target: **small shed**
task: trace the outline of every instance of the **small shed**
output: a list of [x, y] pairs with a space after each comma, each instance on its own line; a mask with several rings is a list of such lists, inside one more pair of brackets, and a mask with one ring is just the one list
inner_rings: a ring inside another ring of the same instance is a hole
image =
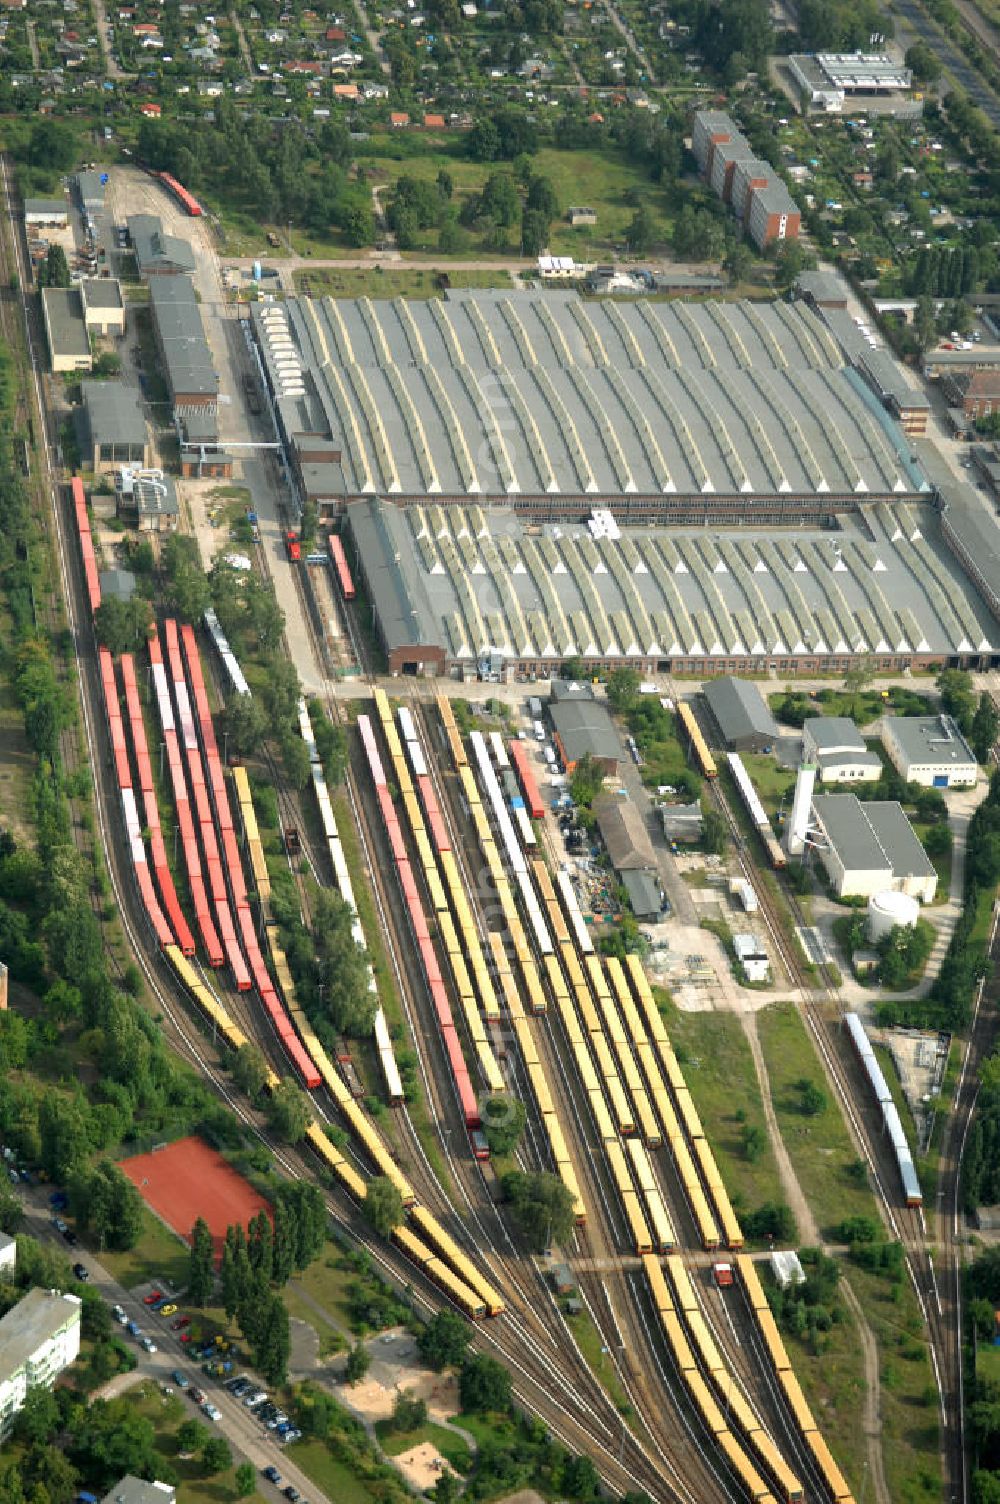
[[794, 1251], [775, 1251], [770, 1254], [770, 1263], [771, 1271], [777, 1283], [781, 1289], [805, 1283], [806, 1276], [798, 1256]]
[[769, 981], [770, 965], [768, 955], [753, 935], [740, 933], [733, 935], [734, 952], [748, 982], [756, 983]]
[[568, 1264], [561, 1262], [552, 1266], [550, 1273], [551, 1282], [556, 1293], [561, 1296], [571, 1294], [576, 1288], [576, 1281]]
[[664, 896], [655, 872], [644, 870], [627, 870], [620, 874], [622, 883], [628, 895], [630, 905], [637, 920], [653, 920], [659, 919], [664, 907]]
[[698, 801], [687, 804], [663, 804], [659, 809], [664, 835], [669, 841], [677, 843], [694, 843], [700, 840], [703, 832], [703, 812]]

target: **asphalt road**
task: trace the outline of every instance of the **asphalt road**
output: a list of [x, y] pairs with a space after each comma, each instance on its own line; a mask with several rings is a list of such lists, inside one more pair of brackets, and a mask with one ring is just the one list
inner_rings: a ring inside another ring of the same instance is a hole
[[[215, 1429], [229, 1441], [236, 1461], [249, 1460], [258, 1471], [272, 1464], [279, 1468], [284, 1484], [293, 1484], [310, 1504], [333, 1504], [294, 1463], [274, 1437], [247, 1409], [215, 1381], [206, 1378], [170, 1328], [170, 1320], [159, 1317], [142, 1304], [141, 1296], [123, 1287], [90, 1251], [69, 1248], [52, 1226], [46, 1187], [23, 1188], [22, 1201], [25, 1213], [26, 1231], [43, 1243], [52, 1243], [88, 1268], [91, 1286], [101, 1292], [109, 1307], [118, 1304], [157, 1345], [156, 1353], [147, 1353], [122, 1330], [123, 1339], [134, 1347], [139, 1361], [137, 1371], [110, 1382], [104, 1393], [109, 1396], [124, 1389], [139, 1378], [176, 1388], [171, 1376], [174, 1369], [182, 1371], [193, 1387], [201, 1387], [222, 1413]], [[272, 1504], [286, 1504], [279, 1490], [258, 1475], [258, 1492]], [[211, 1425], [192, 1401], [191, 1414]]]

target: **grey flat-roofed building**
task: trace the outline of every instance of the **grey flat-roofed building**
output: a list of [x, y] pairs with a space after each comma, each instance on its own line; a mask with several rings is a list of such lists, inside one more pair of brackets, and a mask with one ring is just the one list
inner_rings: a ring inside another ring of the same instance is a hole
[[127, 217], [127, 224], [140, 275], [147, 277], [175, 274], [189, 274], [194, 272], [196, 263], [193, 249], [188, 241], [164, 231], [161, 220], [156, 215], [141, 213]]
[[707, 682], [703, 687], [703, 692], [726, 747], [731, 750], [759, 752], [774, 744], [780, 734], [777, 724], [760, 691], [755, 684], [729, 676]]
[[636, 918], [641, 921], [658, 919], [663, 909], [663, 895], [658, 878], [653, 871], [626, 869], [620, 873], [620, 880], [627, 893], [630, 905]]
[[151, 454], [146, 424], [137, 389], [116, 381], [84, 381], [81, 387], [83, 402], [82, 449], [95, 471], [127, 464], [145, 468], [150, 462]]
[[1000, 622], [1000, 524], [992, 510], [985, 505], [983, 499], [973, 486], [966, 484], [941, 489], [943, 507], [942, 532], [950, 547], [981, 593], [996, 618]]
[[158, 347], [162, 357], [165, 376], [175, 410], [203, 407], [214, 409], [217, 405], [219, 384], [191, 277], [177, 276], [153, 278], [149, 284], [151, 314]]
[[69, 207], [68, 201], [64, 199], [46, 199], [37, 197], [24, 199], [24, 217], [26, 226], [41, 226], [64, 227], [68, 225]]
[[80, 1350], [82, 1304], [78, 1297], [53, 1290], [32, 1288], [0, 1320], [0, 1441], [5, 1440], [29, 1391], [36, 1387], [51, 1387], [58, 1375], [76, 1359]]
[[612, 866], [618, 874], [627, 871], [654, 871], [657, 864], [652, 842], [640, 812], [630, 800], [613, 794], [601, 794], [593, 802], [592, 809]]
[[[341, 456], [345, 499], [370, 494], [427, 502], [516, 497], [520, 510], [576, 520], [592, 505], [607, 507], [621, 521], [795, 519], [851, 509], [870, 498], [921, 494], [924, 483], [898, 428], [864, 391], [823, 321], [803, 300], [795, 304], [594, 302], [563, 288], [543, 291], [459, 290], [438, 301], [287, 298], [281, 305], [252, 305], [250, 322], [284, 429], [303, 422], [330, 435]], [[320, 418], [299, 416], [300, 407], [319, 408]]]
[[906, 781], [937, 788], [974, 786], [979, 775], [976, 757], [952, 716], [943, 715], [918, 717], [884, 716], [881, 723], [882, 740], [887, 754], [898, 772]]
[[103, 210], [105, 201], [106, 183], [101, 181], [103, 174], [96, 170], [87, 170], [77, 174], [76, 179], [77, 192], [83, 208], [92, 215], [99, 213]]
[[82, 294], [78, 287], [64, 288], [47, 287], [42, 289], [43, 316], [53, 373], [88, 371], [92, 368], [92, 353], [86, 323]]
[[860, 733], [849, 718], [817, 716], [807, 719], [803, 726], [803, 759], [816, 765], [820, 782], [877, 781], [882, 771], [882, 763], [877, 754], [869, 750]]
[[796, 278], [795, 287], [796, 293], [818, 308], [847, 308], [849, 290], [847, 285], [836, 272], [814, 268], [805, 270]]
[[664, 833], [667, 839], [674, 842], [692, 843], [701, 839], [703, 833], [704, 817], [700, 803], [696, 801], [688, 804], [663, 804], [658, 808]]
[[440, 673], [444, 668], [445, 652], [439, 622], [431, 611], [410, 540], [397, 509], [384, 507], [377, 498], [368, 498], [352, 503], [347, 510], [348, 528], [355, 546], [358, 568], [375, 611], [376, 630], [392, 673]]
[[565, 700], [550, 704], [549, 713], [554, 732], [554, 737], [567, 770], [571, 771], [582, 758], [588, 756], [608, 774], [612, 774], [620, 762], [625, 761], [626, 753], [608, 708], [604, 703], [593, 699]]
[[103, 600], [111, 596], [126, 604], [131, 600], [135, 592], [136, 581], [135, 576], [131, 571], [117, 568], [101, 571], [99, 578]]
[[931, 902], [936, 892], [937, 874], [898, 801], [860, 802], [854, 794], [814, 795], [813, 812], [820, 838], [816, 850], [839, 897], [864, 896], [887, 890], [903, 892], [922, 901]]
[[174, 1486], [158, 1481], [150, 1482], [127, 1474], [107, 1492], [100, 1504], [174, 1504], [176, 1493]]
[[84, 315], [88, 329], [99, 334], [120, 336], [124, 335], [126, 323], [125, 304], [120, 284], [116, 278], [84, 278], [80, 284], [83, 301]]
[[889, 352], [883, 349], [866, 348], [860, 352], [856, 362], [863, 376], [887, 409], [901, 421], [905, 434], [920, 435], [925, 433], [931, 403], [925, 392], [914, 387], [907, 378], [902, 368]]

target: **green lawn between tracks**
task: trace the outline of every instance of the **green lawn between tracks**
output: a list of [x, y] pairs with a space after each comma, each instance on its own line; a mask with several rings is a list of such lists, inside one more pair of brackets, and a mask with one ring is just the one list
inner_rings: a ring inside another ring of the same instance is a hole
[[[757, 1209], [763, 1203], [784, 1201], [779, 1175], [767, 1131], [755, 1068], [749, 1045], [737, 1016], [726, 1012], [685, 1013], [669, 1002], [663, 1010], [667, 1029], [727, 1188], [738, 1212]], [[757, 1129], [764, 1137], [764, 1147], [755, 1161], [748, 1158], [744, 1148], [743, 1132]]]
[[[855, 1184], [848, 1170], [857, 1157], [840, 1109], [827, 1084], [816, 1052], [795, 1004], [781, 1003], [763, 1010], [758, 1023], [776, 1113], [790, 1159], [824, 1236], [835, 1236], [838, 1223], [855, 1214], [878, 1220], [874, 1196], [868, 1187]], [[940, 1498], [937, 1399], [919, 1309], [908, 1279], [895, 1285], [847, 1261], [842, 1270], [857, 1295], [877, 1342], [881, 1387], [882, 1443], [890, 1497], [916, 1504]], [[818, 1419], [829, 1417], [829, 1438], [836, 1456], [838, 1436], [843, 1450], [842, 1467], [857, 1448], [863, 1377], [862, 1356], [856, 1334], [844, 1337], [851, 1318], [822, 1338], [822, 1350], [815, 1356], [807, 1342], [788, 1337], [790, 1356]], [[796, 1082], [805, 1077], [813, 1080], [827, 1095], [826, 1109], [810, 1118], [802, 1114]], [[848, 1475], [856, 1491], [862, 1486], [863, 1460], [857, 1472]]]

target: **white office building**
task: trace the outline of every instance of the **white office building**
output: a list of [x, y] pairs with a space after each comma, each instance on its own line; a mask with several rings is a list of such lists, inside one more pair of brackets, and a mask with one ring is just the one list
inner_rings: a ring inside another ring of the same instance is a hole
[[813, 799], [810, 844], [826, 871], [837, 897], [866, 897], [885, 892], [904, 893], [926, 904], [934, 900], [938, 875], [899, 803], [891, 801], [860, 802], [853, 793], [815, 795]]
[[57, 1376], [75, 1360], [80, 1350], [82, 1304], [78, 1297], [52, 1290], [32, 1289], [0, 1321], [0, 1441], [8, 1437], [15, 1417], [23, 1405], [29, 1389], [41, 1385], [51, 1387]]
[[884, 716], [881, 725], [882, 739], [886, 752], [897, 771], [907, 781], [934, 788], [973, 787], [977, 781], [978, 769], [975, 756], [951, 715], [924, 717]]
[[803, 761], [816, 765], [819, 780], [824, 783], [840, 783], [854, 781], [877, 781], [882, 771], [882, 764], [877, 754], [869, 750], [853, 722], [847, 717], [819, 717], [808, 718], [803, 724]]

